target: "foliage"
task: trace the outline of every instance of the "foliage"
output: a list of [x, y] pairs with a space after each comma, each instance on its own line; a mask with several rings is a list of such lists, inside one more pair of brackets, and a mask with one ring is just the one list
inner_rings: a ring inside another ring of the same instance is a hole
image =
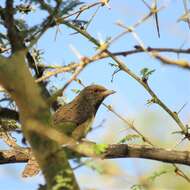
[[130, 134], [121, 139], [118, 143], [126, 143], [126, 142], [134, 140], [140, 138], [140, 136], [135, 134]]
[[94, 150], [98, 156], [99, 155], [100, 155], [105, 152], [108, 146], [107, 144], [98, 144], [94, 146]]
[[150, 75], [152, 75], [155, 71], [155, 69], [151, 70], [150, 70], [147, 68], [143, 68], [140, 72], [141, 76], [142, 74], [142, 79], [146, 81], [149, 79]]

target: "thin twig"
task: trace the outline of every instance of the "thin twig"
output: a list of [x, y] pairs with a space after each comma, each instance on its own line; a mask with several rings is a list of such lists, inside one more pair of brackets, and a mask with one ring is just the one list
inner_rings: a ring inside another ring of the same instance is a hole
[[[152, 97], [152, 98], [156, 104], [157, 103], [161, 107], [171, 116], [181, 129], [183, 132], [183, 134], [189, 138], [188, 132], [186, 126], [184, 126], [184, 125], [176, 113], [176, 112], [171, 111], [157, 96], [152, 90], [149, 86], [147, 82], [147, 81], [140, 80], [142, 79], [136, 75], [132, 72], [130, 70], [122, 61], [117, 58], [108, 50], [107, 51], [107, 47], [105, 45], [105, 49], [102, 49], [102, 53], [104, 51], [110, 57], [118, 64], [119, 68], [126, 72], [126, 73], [134, 79], [143, 86]], [[65, 22], [64, 24], [75, 30], [81, 34], [85, 37], [90, 41], [100, 48], [101, 48], [101, 44], [93, 37], [88, 33], [86, 31], [82, 30], [79, 28], [71, 24], [72, 23]], [[179, 171], [181, 171], [180, 168]], [[186, 179], [186, 177], [183, 178]]]

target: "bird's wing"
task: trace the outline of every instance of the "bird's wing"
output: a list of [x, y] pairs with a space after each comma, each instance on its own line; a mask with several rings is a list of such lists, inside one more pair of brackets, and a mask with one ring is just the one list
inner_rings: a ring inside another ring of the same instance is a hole
[[73, 131], [77, 126], [77, 123], [75, 121], [72, 109], [69, 104], [67, 105], [66, 105], [62, 107], [61, 107], [54, 113], [53, 117], [53, 121], [55, 128], [61, 132], [63, 132], [68, 135], [71, 135]]
[[89, 110], [83, 110], [81, 106], [80, 108], [75, 102], [73, 102], [59, 108], [55, 113], [53, 117], [53, 121], [56, 128], [57, 129], [61, 132], [62, 132], [70, 136], [70, 135], [77, 140], [79, 140], [82, 138], [84, 138], [91, 127], [92, 123], [94, 119], [94, 115], [89, 112]]
[[69, 121], [75, 122], [75, 115], [73, 111], [72, 105], [71, 104], [67, 104], [67, 105], [61, 107], [54, 113], [53, 117], [53, 121], [55, 125], [56, 125], [63, 122], [71, 122]]
[[79, 140], [85, 137], [86, 137], [87, 133], [90, 131], [94, 118], [93, 116], [91, 117], [81, 124], [76, 127], [72, 133], [72, 137], [76, 140]]

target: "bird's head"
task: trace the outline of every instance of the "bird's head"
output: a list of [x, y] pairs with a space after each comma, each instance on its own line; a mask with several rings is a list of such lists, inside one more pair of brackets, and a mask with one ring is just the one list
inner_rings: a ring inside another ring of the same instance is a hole
[[100, 105], [105, 98], [110, 95], [114, 93], [115, 93], [115, 91], [106, 89], [106, 88], [100, 85], [91, 85], [86, 87], [80, 92], [79, 96], [87, 102], [85, 103], [89, 103], [91, 105], [97, 110]]

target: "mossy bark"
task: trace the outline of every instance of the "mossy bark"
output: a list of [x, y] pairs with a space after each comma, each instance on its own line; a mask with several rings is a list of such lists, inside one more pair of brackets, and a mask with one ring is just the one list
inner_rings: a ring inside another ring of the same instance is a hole
[[48, 138], [41, 133], [40, 134], [33, 131], [31, 129], [39, 126], [48, 127], [53, 127], [52, 119], [49, 107], [45, 100], [43, 98], [40, 89], [34, 80], [25, 62], [25, 51], [21, 51], [16, 53], [10, 58], [0, 58], [0, 83], [8, 92], [17, 105], [19, 110], [20, 120], [25, 137], [30, 144], [37, 160], [45, 177], [47, 185], [47, 189], [72, 190], [78, 190], [79, 188], [75, 178], [64, 151], [60, 149], [58, 143]]

